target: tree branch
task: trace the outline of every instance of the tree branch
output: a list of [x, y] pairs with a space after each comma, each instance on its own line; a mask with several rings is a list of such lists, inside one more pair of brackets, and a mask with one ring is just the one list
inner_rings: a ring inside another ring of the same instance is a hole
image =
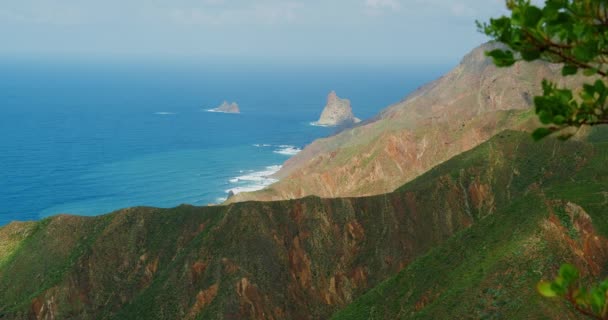
[[[567, 62], [580, 68], [587, 69], [594, 69], [594, 67], [588, 64], [579, 61], [563, 53], [560, 49], [569, 49], [568, 46], [573, 47], [569, 45], [564, 45], [555, 43], [548, 39], [544, 37], [543, 38], [542, 42], [527, 30], [523, 29], [524, 32], [527, 38], [534, 43], [537, 48], [542, 51], [546, 51], [555, 55]], [[604, 77], [608, 77], [608, 73], [602, 70], [597, 70], [597, 74], [598, 74]]]

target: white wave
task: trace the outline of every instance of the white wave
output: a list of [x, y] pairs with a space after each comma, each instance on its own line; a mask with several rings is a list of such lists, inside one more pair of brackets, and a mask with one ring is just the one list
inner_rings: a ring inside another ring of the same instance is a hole
[[315, 121], [316, 122], [310, 122], [309, 125], [319, 127], [334, 127], [333, 125], [319, 124], [319, 123]]
[[178, 113], [170, 112], [156, 112], [153, 114], [158, 115], [175, 115]]
[[231, 182], [235, 183], [241, 181], [261, 181], [265, 179], [269, 179], [268, 177], [274, 174], [280, 170], [282, 166], [280, 165], [272, 165], [274, 166], [269, 166], [264, 169], [266, 170], [258, 171], [250, 171], [250, 173], [236, 177], [230, 180]]
[[226, 201], [227, 199], [227, 197], [221, 197], [217, 198], [215, 203], [218, 204], [220, 204]]
[[269, 144], [253, 144], [254, 147], [270, 147], [273, 145]]
[[267, 166], [264, 170], [258, 171], [253, 171], [243, 175], [230, 179], [230, 183], [238, 185], [225, 191], [227, 193], [231, 192], [235, 194], [243, 192], [251, 192], [260, 190], [278, 181], [278, 180], [271, 177], [274, 174], [280, 170], [282, 166], [279, 165]]
[[250, 186], [237, 187], [230, 189], [226, 190], [226, 193], [230, 193], [231, 192], [236, 195], [237, 194], [245, 192], [253, 192], [261, 190], [265, 188], [267, 186], [265, 185], [252, 185]]
[[237, 114], [239, 113], [229, 112], [223, 111], [215, 109], [205, 109], [204, 111], [214, 113], [218, 113], [233, 114]]
[[292, 156], [297, 154], [303, 150], [294, 146], [288, 145], [281, 145], [280, 148], [272, 152], [279, 154], [290, 156]]

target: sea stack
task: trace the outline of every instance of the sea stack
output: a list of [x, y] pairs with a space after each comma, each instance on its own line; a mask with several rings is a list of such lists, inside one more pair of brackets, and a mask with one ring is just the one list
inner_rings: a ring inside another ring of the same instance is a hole
[[215, 112], [232, 113], [240, 113], [239, 105], [235, 102], [229, 103], [225, 100], [220, 106], [214, 109], [210, 110], [211, 111]]
[[351, 125], [360, 122], [361, 120], [355, 117], [352, 111], [351, 102], [347, 99], [343, 99], [337, 96], [336, 92], [332, 91], [328, 96], [326, 105], [318, 121], [313, 123], [314, 125], [325, 126], [334, 126]]

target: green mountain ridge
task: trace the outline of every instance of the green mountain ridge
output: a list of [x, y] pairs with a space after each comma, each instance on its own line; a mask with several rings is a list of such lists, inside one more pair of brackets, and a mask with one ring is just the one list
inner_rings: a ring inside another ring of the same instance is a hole
[[606, 276], [605, 263], [608, 259], [607, 171], [608, 133], [597, 128], [586, 141], [561, 142], [550, 138], [535, 144], [526, 132], [505, 131], [470, 151], [452, 158], [390, 194], [360, 198], [322, 199], [314, 197], [278, 202], [248, 202], [212, 207], [181, 206], [173, 209], [133, 208], [98, 217], [56, 216], [34, 223], [13, 223], [0, 229], [0, 319], [325, 319], [334, 314], [337, 319], [454, 318], [547, 318], [577, 317], [558, 302], [540, 299], [533, 288], [540, 277], [548, 277], [565, 261], [573, 261], [591, 278]]
[[[536, 283], [542, 279], [552, 279], [562, 263], [573, 263], [582, 270], [586, 282], [594, 283], [608, 275], [608, 170], [604, 167], [608, 156], [608, 139], [605, 140], [606, 128], [597, 129], [590, 139], [593, 143], [572, 142], [549, 144], [518, 144], [517, 152], [511, 155], [504, 154], [511, 162], [518, 176], [541, 177], [541, 181], [521, 185], [523, 193], [496, 207], [496, 211], [468, 229], [461, 231], [449, 240], [418, 259], [396, 275], [385, 281], [336, 314], [331, 319], [587, 319], [560, 301], [542, 298], [536, 291]], [[437, 175], [443, 175], [448, 164], [480, 161], [486, 151], [479, 147], [473, 152], [464, 154], [435, 169]], [[507, 181], [507, 176], [494, 175], [498, 185]], [[508, 179], [510, 186], [518, 181]]]
[[[414, 259], [472, 222], [462, 209], [463, 203], [456, 198], [439, 201], [429, 197], [419, 202], [428, 208], [414, 214], [402, 205], [401, 193], [356, 199], [327, 199], [311, 198], [271, 203], [245, 203], [222, 207], [196, 207], [184, 206], [169, 210], [149, 208], [131, 208], [101, 217], [58, 216], [35, 223], [16, 223], [0, 229], [0, 237], [15, 239], [0, 259], [0, 313], [9, 319], [34, 318], [74, 319], [101, 318], [179, 319], [184, 318], [285, 318], [314, 319], [326, 317]], [[455, 212], [451, 217], [432, 215], [435, 209], [445, 209]], [[441, 192], [431, 185], [420, 195]], [[378, 218], [386, 222], [375, 223]]]

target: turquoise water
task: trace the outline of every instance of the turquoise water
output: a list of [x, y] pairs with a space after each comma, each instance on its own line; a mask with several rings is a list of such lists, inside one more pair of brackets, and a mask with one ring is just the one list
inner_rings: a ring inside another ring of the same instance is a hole
[[[390, 104], [396, 102], [421, 85], [438, 77], [448, 67], [322, 67], [272, 66], [209, 67], [202, 65], [105, 64], [53, 62], [0, 62], [0, 226], [14, 220], [34, 220], [61, 212], [93, 216], [121, 208], [140, 205], [170, 207], [185, 203], [200, 205], [222, 201], [230, 190], [239, 191], [255, 189], [272, 182], [267, 176], [298, 150], [317, 138], [333, 134], [336, 129], [310, 126], [310, 122], [318, 118], [330, 89], [352, 100], [355, 114], [362, 119], [371, 117]], [[225, 100], [238, 102], [243, 113], [238, 115], [204, 112]]]

